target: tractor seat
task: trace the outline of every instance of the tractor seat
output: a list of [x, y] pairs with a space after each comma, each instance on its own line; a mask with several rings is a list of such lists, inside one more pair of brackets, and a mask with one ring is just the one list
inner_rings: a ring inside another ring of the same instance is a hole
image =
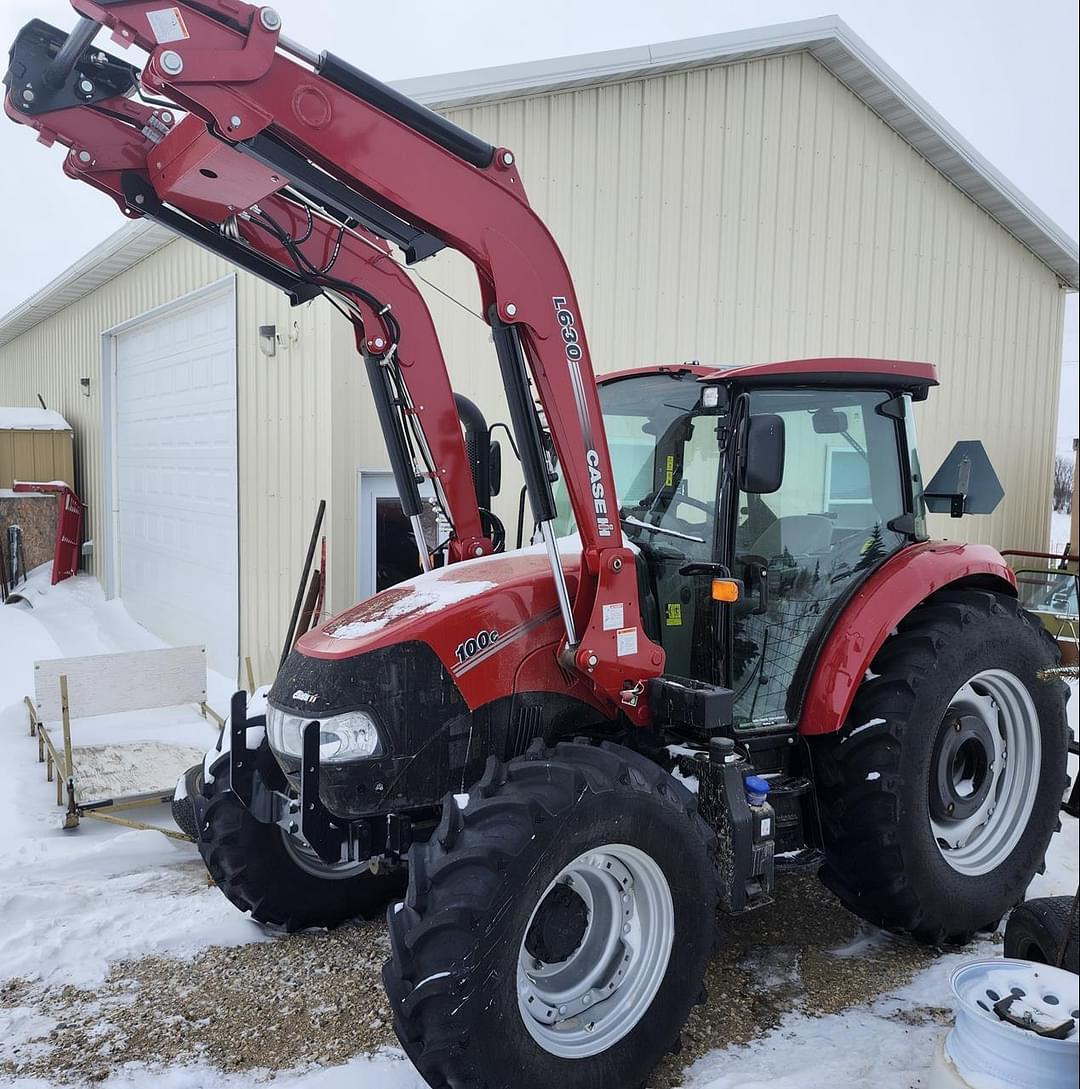
[[827, 516], [809, 515], [782, 516], [769, 525], [747, 551], [752, 554], [770, 558], [783, 555], [785, 550], [793, 556], [805, 556], [828, 552], [832, 545], [833, 523]]

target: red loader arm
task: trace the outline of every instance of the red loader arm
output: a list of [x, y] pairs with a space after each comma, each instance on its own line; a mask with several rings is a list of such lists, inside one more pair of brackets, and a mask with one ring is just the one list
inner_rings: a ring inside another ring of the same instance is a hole
[[[644, 722], [643, 681], [662, 672], [664, 652], [641, 629], [634, 556], [621, 539], [614, 482], [587, 345], [572, 281], [557, 244], [528, 204], [510, 151], [493, 148], [327, 53], [317, 56], [281, 38], [277, 13], [233, 0], [200, 0], [166, 9], [148, 0], [71, 0], [84, 19], [64, 44], [52, 47], [45, 72], [9, 73], [6, 112], [73, 147], [64, 170], [106, 189], [129, 214], [152, 214], [301, 298], [314, 286], [345, 301], [366, 335], [357, 342], [370, 361], [382, 350], [414, 394], [403, 410], [419, 415], [436, 477], [444, 489], [469, 479], [449, 382], [426, 307], [380, 239], [391, 239], [413, 262], [450, 245], [474, 263], [497, 352], [534, 514], [544, 538], [559, 594], [572, 662], [613, 706]], [[130, 99], [89, 95], [76, 111], [88, 127], [58, 136], [70, 107], [42, 113], [40, 99], [79, 93], [77, 65], [84, 74], [96, 23], [107, 26], [120, 44], [135, 44], [151, 54], [140, 83], [193, 115], [163, 133]], [[576, 598], [571, 606], [549, 526], [555, 514], [525, 363], [549, 425], [579, 529], [583, 553]], [[462, 556], [488, 547], [468, 496], [447, 494]], [[98, 121], [103, 117], [126, 128], [129, 142], [108, 141]], [[138, 147], [129, 139], [141, 119], [153, 128]], [[39, 95], [39, 105], [23, 101], [26, 88]], [[83, 142], [85, 135], [101, 140], [101, 152]], [[396, 287], [389, 316], [382, 308]], [[63, 87], [49, 91], [46, 76]]]
[[[232, 233], [250, 249], [285, 270], [296, 265], [278, 234], [302, 240], [296, 248], [313, 269], [333, 264], [334, 279], [362, 290], [340, 292], [352, 303], [346, 314], [356, 327], [358, 348], [367, 359], [376, 397], [388, 385], [387, 404], [410, 400], [406, 411], [415, 417], [435, 467], [430, 471], [455, 530], [450, 546], [450, 561], [491, 553], [491, 541], [484, 536], [446, 368], [430, 313], [407, 273], [390, 255], [388, 244], [356, 225], [347, 231], [284, 194], [280, 180], [265, 170], [252, 191], [251, 165], [229, 146], [211, 137], [202, 121], [190, 114], [176, 126], [173, 110], [150, 107], [120, 96], [91, 105], [78, 105], [28, 116], [5, 102], [8, 115], [37, 129], [41, 142], [59, 142], [71, 150], [63, 166], [67, 176], [87, 182], [113, 198], [125, 215], [135, 218], [147, 215], [173, 227], [202, 225], [204, 232], [230, 221]], [[170, 156], [166, 137], [173, 135], [185, 162], [199, 162], [199, 176], [215, 182], [214, 194], [184, 191], [183, 175]], [[320, 291], [289, 276], [274, 276], [272, 266], [247, 266], [294, 295], [294, 301], [312, 297]], [[250, 212], [236, 214], [240, 192], [233, 182], [239, 172], [248, 191], [269, 194]], [[173, 208], [189, 218], [181, 222], [167, 212], [157, 194], [164, 189]], [[411, 480], [417, 475], [410, 462], [403, 474]], [[423, 561], [427, 559], [427, 547], [417, 535]], [[401, 378], [396, 389], [391, 376]], [[425, 391], [418, 403], [415, 391]]]

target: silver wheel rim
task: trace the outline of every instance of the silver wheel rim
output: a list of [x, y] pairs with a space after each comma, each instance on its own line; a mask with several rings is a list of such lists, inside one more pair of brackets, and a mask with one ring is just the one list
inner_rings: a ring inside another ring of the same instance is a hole
[[[628, 1034], [645, 1015], [667, 972], [674, 935], [674, 909], [669, 885], [659, 865], [646, 853], [629, 845], [611, 844], [585, 852], [564, 867], [540, 897], [522, 936], [517, 967], [517, 989], [520, 1014], [529, 1033], [544, 1050], [563, 1059], [586, 1058], [604, 1052]], [[577, 948], [561, 962], [546, 965], [526, 949], [527, 937], [550, 892], [561, 883], [578, 895], [587, 910], [587, 922]]]
[[931, 827], [942, 856], [953, 870], [966, 876], [978, 876], [996, 869], [1009, 856], [1021, 838], [1034, 807], [1039, 783], [1041, 763], [1041, 736], [1037, 711], [1025, 684], [1007, 670], [993, 669], [976, 674], [958, 690], [951, 700], [942, 728], [959, 730], [959, 726], [949, 726], [950, 719], [970, 723], [984, 740], [982, 756], [973, 749], [959, 752], [946, 770], [960, 795], [966, 790], [982, 795], [975, 810], [956, 819], [931, 814]]
[[330, 864], [321, 859], [310, 845], [298, 837], [291, 834], [284, 829], [280, 829], [286, 852], [298, 868], [309, 875], [326, 880], [342, 880], [352, 878], [369, 869], [370, 861], [367, 860]]

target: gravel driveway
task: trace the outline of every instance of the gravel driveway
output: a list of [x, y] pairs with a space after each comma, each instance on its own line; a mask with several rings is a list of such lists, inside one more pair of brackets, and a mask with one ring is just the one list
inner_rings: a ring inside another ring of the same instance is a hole
[[[0, 984], [0, 1010], [38, 1027], [30, 1043], [0, 1045], [0, 1075], [35, 1075], [75, 1085], [99, 1082], [125, 1063], [167, 1067], [200, 1060], [224, 1071], [265, 1071], [267, 1076], [312, 1065], [338, 1065], [363, 1052], [396, 1045], [378, 973], [389, 952], [383, 921], [348, 925], [330, 933], [312, 932], [231, 948], [209, 948], [189, 961], [156, 956], [117, 964], [100, 988], [48, 987], [17, 980]], [[812, 876], [782, 879], [775, 902], [738, 918], [722, 920], [723, 945], [708, 970], [706, 1003], [696, 1008], [682, 1033], [682, 1048], [655, 1071], [649, 1089], [673, 1089], [681, 1083], [681, 1072], [695, 1059], [712, 1049], [751, 1040], [773, 1027], [792, 1008], [814, 1015], [838, 1012], [900, 986], [934, 958], [936, 952], [870, 929], [843, 910]], [[182, 873], [196, 888], [206, 881], [200, 866], [194, 863]]]

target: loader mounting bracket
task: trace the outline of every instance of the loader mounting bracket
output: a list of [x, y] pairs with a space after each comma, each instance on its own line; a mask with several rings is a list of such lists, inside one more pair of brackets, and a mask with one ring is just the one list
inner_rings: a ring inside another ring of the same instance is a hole
[[86, 49], [59, 86], [49, 86], [46, 74], [54, 58], [69, 37], [65, 32], [41, 20], [34, 19], [20, 31], [11, 49], [8, 70], [2, 82], [10, 88], [12, 102], [22, 112], [30, 117], [67, 108], [93, 105], [118, 96], [126, 96], [138, 83], [138, 68], [98, 50]]

